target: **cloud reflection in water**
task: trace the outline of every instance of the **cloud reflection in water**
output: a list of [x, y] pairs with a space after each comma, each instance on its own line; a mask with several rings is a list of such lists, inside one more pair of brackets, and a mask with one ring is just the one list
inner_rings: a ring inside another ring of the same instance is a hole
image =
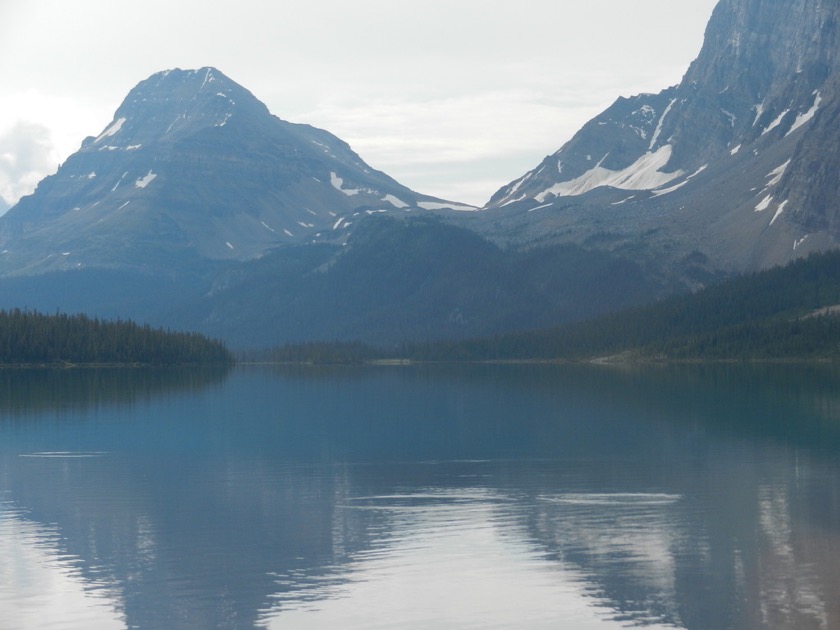
[[[627, 624], [615, 619], [615, 611], [590, 592], [580, 570], [568, 563], [547, 562], [546, 553], [530, 541], [523, 522], [532, 506], [523, 506], [515, 499], [488, 489], [433, 489], [429, 491], [354, 498], [345, 502], [344, 510], [377, 510], [388, 522], [388, 533], [370, 549], [357, 554], [344, 566], [335, 568], [331, 574], [311, 575], [300, 572], [277, 577], [283, 592], [276, 594], [273, 606], [262, 612], [261, 625], [267, 628], [414, 628], [449, 627], [512, 628], [556, 628], [559, 621], [578, 630], [620, 628]], [[675, 627], [649, 621], [647, 628]]]

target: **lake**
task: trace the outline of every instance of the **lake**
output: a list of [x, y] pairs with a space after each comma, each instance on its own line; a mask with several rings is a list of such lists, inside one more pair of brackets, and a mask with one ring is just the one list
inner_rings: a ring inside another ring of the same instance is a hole
[[361, 628], [556, 628], [817, 629], [840, 628], [840, 369], [828, 365], [524, 366], [239, 367], [229, 371], [132, 369], [0, 370], [0, 629]]

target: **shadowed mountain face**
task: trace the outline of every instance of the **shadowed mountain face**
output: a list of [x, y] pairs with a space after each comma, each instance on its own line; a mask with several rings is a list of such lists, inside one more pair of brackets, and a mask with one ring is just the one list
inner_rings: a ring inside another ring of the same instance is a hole
[[840, 5], [830, 0], [720, 0], [707, 27], [704, 46], [680, 84], [658, 93], [618, 99], [611, 107], [584, 126], [569, 142], [531, 171], [497, 192], [487, 206], [503, 218], [502, 233], [517, 225], [528, 238], [583, 241], [607, 230], [611, 247], [618, 248], [651, 230], [658, 234], [649, 240], [654, 248], [669, 243], [674, 261], [696, 250], [708, 257], [714, 267], [730, 271], [749, 270], [785, 262], [798, 255], [840, 244], [840, 187], [837, 174], [840, 94]]
[[94, 267], [145, 269], [165, 269], [202, 260], [248, 260], [280, 244], [305, 242], [320, 238], [341, 239], [347, 226], [365, 214], [425, 210], [453, 204], [418, 194], [366, 165], [345, 143], [326, 131], [277, 119], [251, 93], [211, 67], [190, 71], [173, 70], [156, 74], [132, 89], [110, 123], [98, 136], [87, 138], [56, 174], [43, 180], [33, 195], [25, 198], [0, 222], [0, 242], [5, 251], [0, 266], [3, 274], [38, 273], [49, 270]]

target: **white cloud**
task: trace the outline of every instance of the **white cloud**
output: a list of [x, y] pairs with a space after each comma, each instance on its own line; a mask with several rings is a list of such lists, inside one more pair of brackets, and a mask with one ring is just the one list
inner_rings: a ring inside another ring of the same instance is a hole
[[[8, 207], [15, 204], [22, 195], [30, 194], [44, 177], [55, 172], [60, 163], [80, 147], [81, 142], [85, 136], [95, 132], [111, 118], [113, 110], [110, 105], [105, 106], [91, 101], [84, 95], [58, 95], [27, 88], [16, 92], [9, 90], [0, 101], [0, 197]], [[7, 209], [0, 206], [0, 215]]]
[[41, 124], [23, 121], [17, 121], [11, 128], [0, 134], [0, 197], [10, 206], [22, 196], [31, 193], [39, 181], [55, 167], [55, 153], [49, 129]]
[[570, 102], [563, 107], [561, 96], [525, 91], [492, 91], [430, 99], [420, 102], [395, 98], [374, 102], [334, 99], [317, 109], [302, 115], [301, 119], [331, 131], [346, 141], [373, 167], [386, 172], [402, 183], [423, 193], [481, 205], [500, 187], [532, 167], [545, 155], [553, 152], [576, 131], [582, 122], [598, 112], [601, 105]]
[[116, 588], [109, 584], [83, 578], [79, 559], [69, 554], [57, 530], [22, 518], [12, 510], [0, 517], [0, 557], [4, 558], [0, 566], [0, 585], [12, 585], [11, 596], [5, 587], [3, 595], [3, 628], [83, 627], [92, 630], [112, 630], [126, 627], [124, 616], [125, 603], [118, 598]]

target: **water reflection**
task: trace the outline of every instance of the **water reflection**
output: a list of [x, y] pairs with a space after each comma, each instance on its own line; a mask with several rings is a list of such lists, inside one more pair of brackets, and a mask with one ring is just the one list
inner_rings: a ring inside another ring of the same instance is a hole
[[0, 584], [14, 585], [12, 597], [3, 589], [0, 598], [1, 626], [5, 628], [59, 628], [74, 627], [106, 630], [125, 627], [124, 617], [118, 612], [121, 608], [119, 591], [110, 584], [86, 578], [79, 569], [81, 559], [68, 555], [63, 551], [59, 534], [56, 529], [27, 520], [23, 515], [0, 500]]
[[346, 502], [345, 510], [373, 510], [388, 522], [387, 535], [372, 548], [358, 553], [331, 575], [314, 576], [299, 572], [277, 577], [279, 591], [271, 607], [263, 612], [262, 626], [269, 628], [418, 628], [444, 627], [509, 628], [525, 625], [529, 628], [556, 628], [559, 622], [577, 629], [622, 627], [607, 604], [586, 592], [586, 583], [576, 569], [546, 561], [545, 555], [528, 542], [521, 525], [515, 500], [486, 490], [449, 492], [430, 489], [424, 493], [362, 497]]
[[158, 394], [129, 394], [118, 404], [41, 403], [17, 398], [12, 416], [41, 421], [0, 422], [0, 611], [12, 611], [26, 628], [32, 601], [45, 610], [68, 610], [51, 627], [227, 628], [534, 627], [610, 628], [636, 625], [698, 629], [755, 628], [830, 628], [840, 626], [840, 477], [836, 370], [830, 367], [688, 367], [629, 371], [563, 367], [300, 370], [238, 370], [209, 387], [160, 386]]
[[209, 386], [219, 386], [230, 371], [230, 367], [184, 368], [102, 368], [28, 368], [24, 369], [0, 368], [0, 420], [12, 417], [31, 416], [50, 410], [82, 409], [117, 404], [132, 404], [170, 393], [189, 391], [199, 391]]

